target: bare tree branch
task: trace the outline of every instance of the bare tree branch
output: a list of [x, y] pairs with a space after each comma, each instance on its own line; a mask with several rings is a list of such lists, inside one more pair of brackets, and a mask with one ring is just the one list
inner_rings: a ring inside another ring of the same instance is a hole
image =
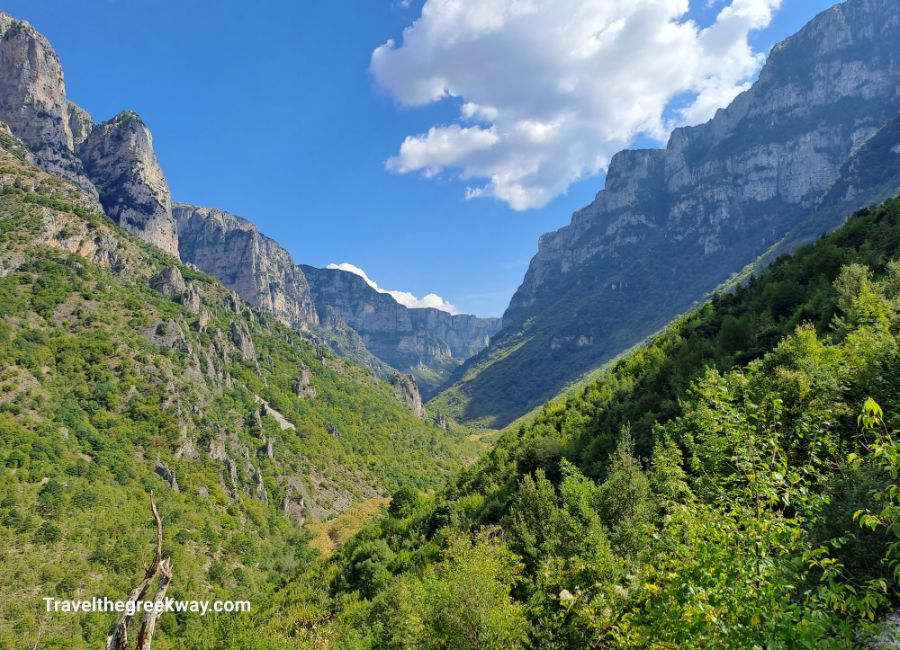
[[[127, 602], [135, 604], [143, 599], [154, 579], [159, 577], [153, 602], [162, 602], [165, 598], [165, 594], [172, 577], [171, 562], [169, 558], [162, 560], [162, 541], [163, 537], [162, 524], [152, 491], [149, 496], [151, 510], [156, 526], [157, 536], [155, 557], [145, 573], [144, 577], [131, 592]], [[117, 622], [106, 642], [106, 650], [128, 650], [128, 627], [136, 611], [136, 607], [128, 607]], [[145, 615], [138, 634], [136, 650], [150, 650], [153, 632], [159, 615], [155, 609]], [[127, 609], [131, 609], [132, 613], [128, 613]]]

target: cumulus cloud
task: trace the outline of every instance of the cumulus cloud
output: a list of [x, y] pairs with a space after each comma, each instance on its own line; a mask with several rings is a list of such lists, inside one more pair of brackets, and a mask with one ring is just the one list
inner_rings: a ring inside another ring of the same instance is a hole
[[409, 292], [404, 291], [383, 289], [359, 267], [350, 263], [345, 262], [337, 264], [331, 263], [325, 268], [350, 272], [362, 278], [371, 288], [380, 293], [388, 294], [401, 304], [410, 308], [435, 308], [453, 314], [461, 313], [456, 307], [435, 293], [429, 293], [420, 298]]
[[662, 142], [674, 126], [703, 122], [747, 87], [764, 59], [748, 45], [749, 32], [767, 26], [782, 0], [726, 0], [713, 23], [703, 28], [687, 18], [689, 0], [426, 0], [419, 18], [403, 32], [402, 42], [388, 41], [373, 51], [370, 69], [379, 85], [404, 105], [415, 107], [448, 100], [461, 104], [456, 123], [435, 125], [426, 132], [405, 137], [397, 154], [386, 162], [387, 169], [400, 173], [420, 172], [429, 177], [447, 170], [474, 184], [466, 190], [469, 197], [490, 196], [506, 202], [517, 211], [544, 205], [578, 179], [605, 170], [611, 156], [641, 134]]

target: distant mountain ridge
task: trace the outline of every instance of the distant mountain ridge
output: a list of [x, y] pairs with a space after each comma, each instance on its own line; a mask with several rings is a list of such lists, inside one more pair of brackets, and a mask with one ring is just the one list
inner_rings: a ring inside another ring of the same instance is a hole
[[[489, 337], [499, 329], [499, 320], [444, 314], [435, 310], [410, 310], [368, 286], [334, 280], [341, 277], [325, 270], [315, 275], [329, 286], [319, 286], [314, 300], [306, 274], [279, 243], [261, 234], [255, 225], [226, 211], [172, 202], [169, 187], [154, 152], [152, 133], [136, 113], [127, 110], [97, 125], [88, 113], [67, 99], [62, 66], [49, 41], [29, 24], [0, 12], [0, 118], [29, 150], [37, 167], [76, 184], [92, 202], [93, 207], [162, 251], [191, 263], [217, 278], [251, 304], [299, 331], [321, 334], [334, 350], [369, 366], [385, 379], [397, 371], [411, 374], [431, 391], [446, 380], [451, 371], [486, 345]], [[374, 321], [362, 319], [363, 305], [377, 307]], [[337, 285], [352, 291], [353, 299], [334, 292]], [[356, 334], [353, 323], [364, 328], [366, 334]], [[334, 303], [322, 300], [328, 294]]]
[[896, 189], [900, 155], [895, 129], [888, 128], [900, 111], [900, 4], [892, 0], [850, 0], [818, 15], [798, 33], [774, 47], [756, 83], [706, 124], [674, 130], [665, 150], [624, 150], [612, 158], [603, 189], [592, 203], [574, 214], [570, 225], [540, 238], [539, 249], [503, 317], [503, 328], [488, 348], [462, 366], [432, 405], [463, 420], [501, 426], [556, 394], [566, 384], [653, 333], [730, 276], [783, 241], [804, 242], [839, 224], [840, 217], [854, 208], [883, 199]]
[[353, 273], [337, 269], [322, 269], [300, 265], [309, 282], [313, 298], [320, 317], [328, 327], [339, 330], [348, 326], [360, 335], [368, 350], [390, 365], [412, 374], [426, 397], [433, 393], [458, 365], [487, 346], [490, 339], [500, 328], [500, 319], [450, 313], [432, 308], [408, 308], [400, 304], [389, 294], [377, 292], [361, 277]]

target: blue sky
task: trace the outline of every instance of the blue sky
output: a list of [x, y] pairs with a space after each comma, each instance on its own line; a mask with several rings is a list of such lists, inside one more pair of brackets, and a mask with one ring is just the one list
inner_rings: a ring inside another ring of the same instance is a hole
[[[420, 63], [412, 46], [387, 61], [376, 77], [370, 69], [373, 50], [394, 38], [394, 54], [401, 49], [403, 32], [421, 14], [422, 2], [290, 0], [249, 3], [244, 1], [94, 0], [8, 0], [2, 9], [32, 23], [48, 37], [62, 60], [69, 97], [101, 121], [126, 108], [137, 111], [153, 131], [156, 151], [176, 200], [223, 208], [255, 221], [262, 231], [287, 247], [297, 262], [321, 266], [334, 262], [350, 262], [364, 269], [382, 287], [413, 292], [418, 297], [433, 291], [465, 312], [486, 316], [500, 315], [522, 278], [541, 233], [559, 228], [602, 187], [602, 174], [574, 163], [526, 182], [527, 198], [515, 206], [504, 188], [477, 175], [522, 161], [521, 147], [504, 141], [504, 160], [488, 162], [456, 153], [448, 163], [431, 149], [421, 156], [398, 155], [402, 141], [433, 129], [461, 123], [463, 133], [471, 132], [459, 115], [466, 98], [413, 101], [403, 56]], [[832, 3], [826, 0], [783, 0], [768, 26], [748, 35], [752, 48], [762, 53]], [[693, 0], [690, 16], [701, 26], [711, 24], [726, 1]], [[466, 187], [483, 186], [489, 198], [466, 199]], [[449, 72], [417, 69], [422, 81]], [[516, 112], [514, 92], [501, 110]], [[475, 178], [459, 179], [456, 170], [462, 168]], [[388, 172], [385, 162], [394, 157], [400, 161]], [[636, 136], [640, 144], [652, 142], [645, 134]], [[554, 149], [545, 156], [564, 158]], [[619, 62], [605, 61], [608, 70]]]

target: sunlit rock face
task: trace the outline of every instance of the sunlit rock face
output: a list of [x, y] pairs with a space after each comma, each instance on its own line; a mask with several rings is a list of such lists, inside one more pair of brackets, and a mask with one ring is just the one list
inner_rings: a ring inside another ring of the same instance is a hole
[[34, 155], [34, 162], [43, 169], [73, 182], [89, 195], [97, 208], [97, 194], [74, 151], [75, 141], [72, 129], [73, 115], [79, 124], [79, 137], [83, 132], [81, 126], [87, 113], [67, 100], [63, 71], [58, 57], [46, 38], [27, 23], [0, 12], [0, 118]]
[[294, 262], [289, 252], [273, 240], [263, 235], [253, 223], [222, 210], [179, 203], [174, 206], [173, 213], [177, 227], [180, 256], [184, 261], [189, 262], [218, 279], [249, 303], [274, 315], [283, 322], [297, 329], [302, 329], [318, 323], [318, 317], [304, 273]]

